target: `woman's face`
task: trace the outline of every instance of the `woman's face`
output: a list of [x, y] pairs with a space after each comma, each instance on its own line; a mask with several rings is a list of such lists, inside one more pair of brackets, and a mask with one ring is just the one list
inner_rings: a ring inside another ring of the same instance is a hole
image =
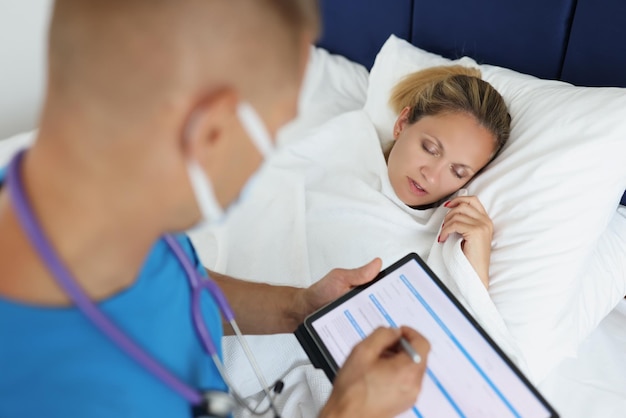
[[395, 142], [388, 158], [388, 172], [391, 183], [397, 196], [408, 206], [418, 206], [432, 204], [459, 190], [483, 167], [488, 163], [495, 149], [496, 140], [493, 135], [472, 116], [465, 113], [447, 113], [423, 117], [413, 124], [409, 124], [407, 118], [410, 108], [405, 108], [400, 115], [394, 127]]

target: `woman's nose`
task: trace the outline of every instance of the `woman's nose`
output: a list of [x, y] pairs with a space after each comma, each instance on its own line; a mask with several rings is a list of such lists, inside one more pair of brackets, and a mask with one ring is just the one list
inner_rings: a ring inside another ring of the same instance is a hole
[[445, 170], [450, 166], [448, 162], [442, 159], [430, 162], [422, 166], [421, 172], [425, 180], [431, 184], [436, 184], [441, 180]]
[[421, 171], [421, 173], [424, 179], [430, 184], [436, 184], [438, 179], [440, 170], [439, 165], [434, 164], [432, 165], [426, 165], [422, 166]]

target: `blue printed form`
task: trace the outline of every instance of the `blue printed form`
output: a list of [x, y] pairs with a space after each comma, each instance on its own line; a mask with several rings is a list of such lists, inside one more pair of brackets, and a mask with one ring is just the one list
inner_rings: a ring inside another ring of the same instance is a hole
[[552, 416], [550, 411], [506, 362], [415, 259], [410, 259], [407, 263], [314, 321], [312, 325], [325, 344], [337, 364], [341, 366], [355, 345], [379, 326], [397, 326], [407, 325], [417, 330], [429, 340], [431, 347], [421, 392], [416, 404], [399, 417], [471, 417], [490, 418], [523, 417], [536, 418]]

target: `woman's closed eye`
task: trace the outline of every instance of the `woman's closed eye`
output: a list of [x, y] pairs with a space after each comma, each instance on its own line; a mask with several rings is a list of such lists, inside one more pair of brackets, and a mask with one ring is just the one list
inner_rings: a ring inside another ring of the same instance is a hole
[[427, 153], [436, 157], [440, 157], [440, 152], [437, 146], [433, 143], [429, 141], [423, 141], [422, 143], [422, 147]]
[[462, 167], [458, 167], [454, 165], [450, 166], [452, 172], [457, 179], [462, 179], [468, 176], [469, 175], [468, 171], [464, 168]]

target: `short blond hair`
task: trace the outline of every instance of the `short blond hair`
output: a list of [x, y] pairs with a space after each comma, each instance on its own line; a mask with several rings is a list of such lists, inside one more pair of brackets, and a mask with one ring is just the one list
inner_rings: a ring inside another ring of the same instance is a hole
[[137, 113], [156, 105], [182, 91], [197, 91], [233, 85], [244, 97], [275, 97], [281, 89], [292, 88], [298, 81], [302, 51], [302, 40], [305, 34], [313, 37], [318, 33], [319, 19], [316, 0], [56, 0], [50, 27], [49, 48], [49, 90], [56, 99], [69, 97], [80, 101], [83, 108], [86, 100], [97, 101], [100, 109], [106, 105], [108, 110], [140, 118]]
[[271, 8], [273, 8], [282, 18], [285, 24], [291, 28], [296, 32], [304, 28], [309, 30], [313, 33], [315, 38], [319, 35], [320, 27], [319, 4], [319, 0], [265, 0]]

